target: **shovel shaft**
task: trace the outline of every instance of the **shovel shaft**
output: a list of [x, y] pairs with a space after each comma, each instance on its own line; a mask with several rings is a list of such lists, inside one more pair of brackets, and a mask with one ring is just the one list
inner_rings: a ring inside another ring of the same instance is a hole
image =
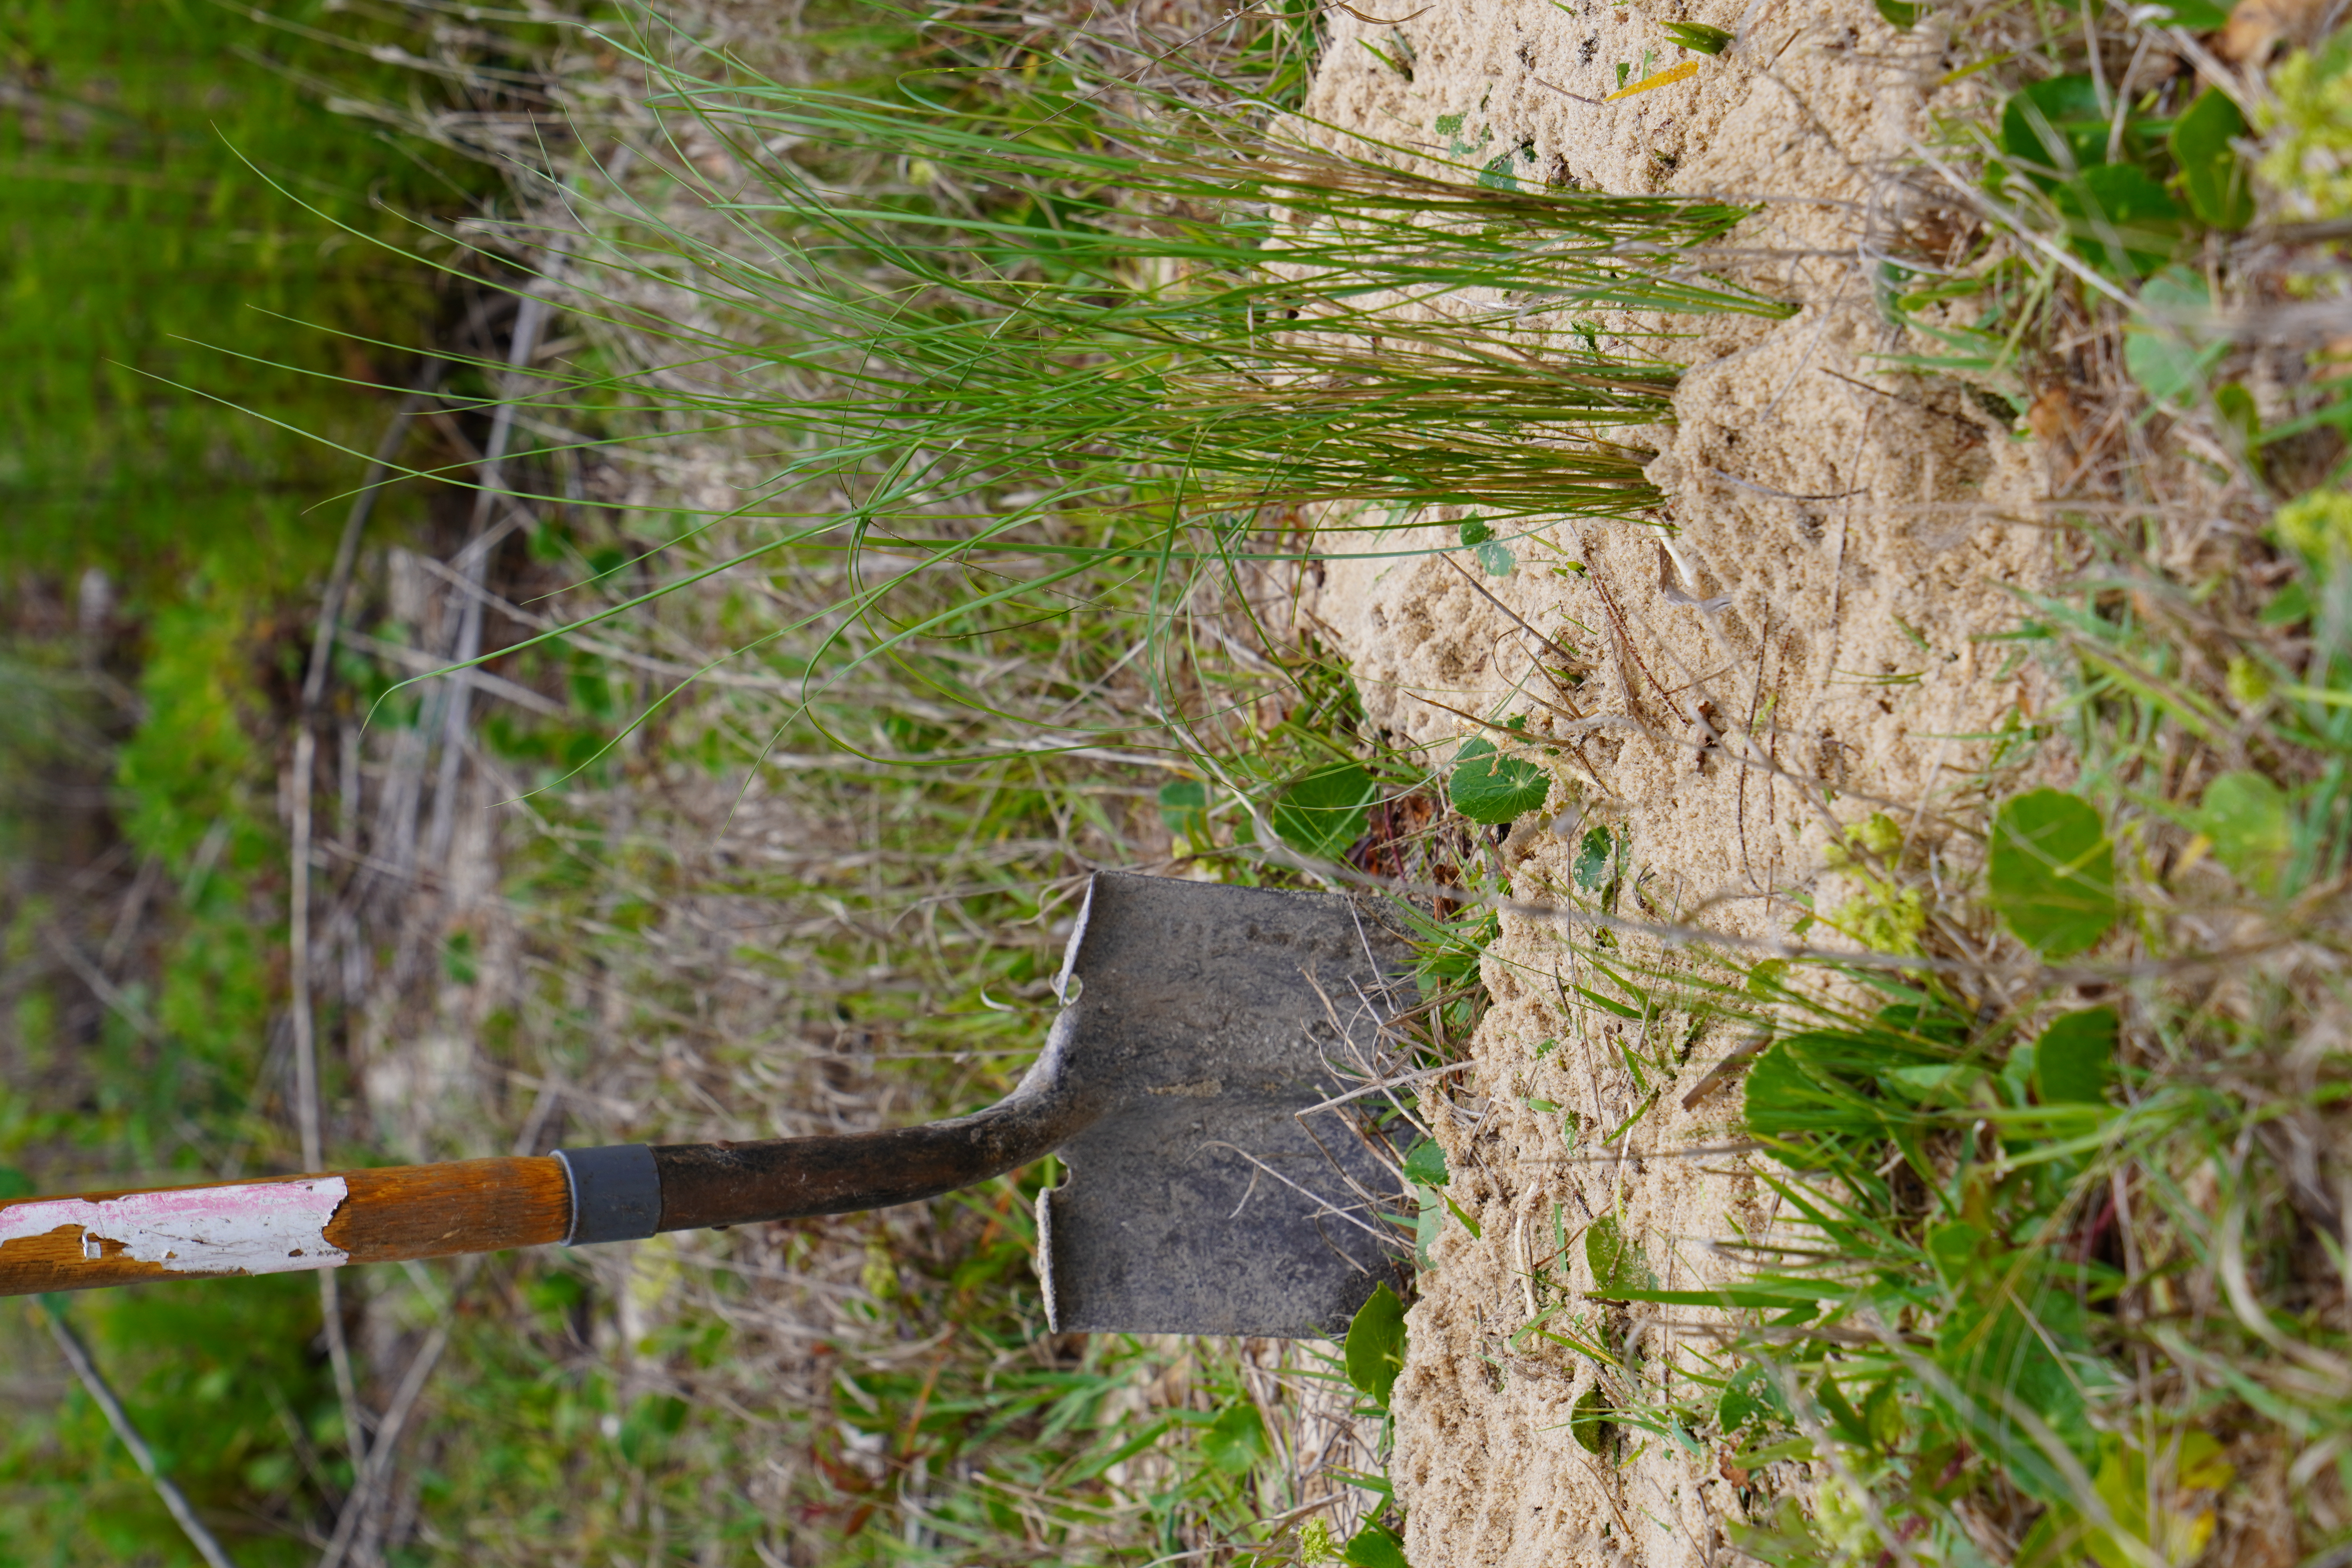
[[1049, 1095], [1018, 1095], [974, 1116], [929, 1125], [855, 1135], [703, 1145], [634, 1145], [196, 1186], [26, 1199], [0, 1205], [0, 1296], [89, 1289], [159, 1279], [283, 1272], [476, 1253], [535, 1245], [635, 1239], [671, 1231], [869, 1209], [926, 1199], [1008, 1171], [1047, 1153], [1091, 1119]]

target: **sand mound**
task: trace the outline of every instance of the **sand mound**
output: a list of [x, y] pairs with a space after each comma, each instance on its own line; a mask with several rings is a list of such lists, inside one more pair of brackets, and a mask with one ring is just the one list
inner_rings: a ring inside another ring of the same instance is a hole
[[[1487, 721], [1524, 714], [1528, 738], [1558, 748], [1551, 809], [1500, 846], [1518, 897], [1541, 901], [1569, 888], [1575, 841], [1600, 822], [1630, 847], [1620, 911], [1760, 936], [1788, 931], [1807, 895], [1839, 904], [1822, 851], [1841, 825], [1885, 808], [1918, 844], [1939, 837], [1930, 805], [1964, 787], [2007, 715], [2039, 706], [2034, 676], [1980, 638], [2014, 620], [2013, 589], [2046, 584], [2068, 564], [2066, 535], [2040, 526], [2043, 458], [1962, 384], [1895, 371], [1875, 355], [1916, 352], [1872, 298], [1880, 256], [1895, 245], [1936, 247], [1946, 216], [1898, 171], [1937, 117], [1981, 109], [1977, 83], [1938, 84], [1953, 66], [1930, 22], [1902, 34], [1856, 0], [1760, 0], [1747, 15], [1517, 0], [1456, 0], [1393, 26], [1333, 12], [1332, 38], [1307, 113], [1402, 144], [1465, 143], [1526, 174], [1615, 192], [1721, 193], [1769, 202], [1739, 233], [1749, 279], [1803, 308], [1787, 321], [1717, 317], [1673, 352], [1691, 365], [1651, 475], [1670, 500], [1649, 526], [1564, 521], [1517, 542], [1509, 576], [1483, 574], [1467, 553], [1331, 560], [1314, 609], [1348, 654], [1375, 723], [1439, 752]], [[1569, 1430], [1579, 1400], [1617, 1373], [1526, 1326], [1616, 1345], [1655, 1391], [1686, 1393], [1694, 1312], [1589, 1303], [1585, 1227], [1612, 1218], [1666, 1289], [1690, 1289], [1725, 1277], [1708, 1239], [1771, 1228], [1769, 1196], [1738, 1156], [1688, 1153], [1729, 1141], [1737, 1086], [1681, 1104], [1736, 1041], [1671, 1018], [1648, 1026], [1561, 1005], [1577, 985], [1604, 989], [1549, 922], [1507, 917], [1484, 968], [1496, 1004], [1473, 1041], [1478, 1085], [1434, 1121], [1478, 1237], [1449, 1220], [1412, 1313], [1392, 1473], [1416, 1566], [1714, 1563], [1728, 1551], [1722, 1526], [1810, 1479], [1795, 1465], [1742, 1476], [1700, 1442], [1630, 1432], [1591, 1453]], [[1727, 57], [1685, 56], [1654, 25], [1664, 18], [1739, 29]], [[1622, 60], [1635, 78], [1690, 57], [1696, 79], [1603, 106]], [[1455, 518], [1434, 516], [1422, 541], [1453, 545]]]

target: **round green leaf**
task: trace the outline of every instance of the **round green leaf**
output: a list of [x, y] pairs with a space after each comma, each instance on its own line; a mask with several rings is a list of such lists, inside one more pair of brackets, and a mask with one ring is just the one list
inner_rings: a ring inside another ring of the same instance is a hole
[[1448, 785], [1449, 797], [1455, 809], [1472, 821], [1492, 825], [1504, 824], [1543, 805], [1549, 791], [1549, 777], [1535, 763], [1502, 753], [1488, 741], [1475, 738], [1460, 748]]
[[1369, 817], [1369, 808], [1377, 796], [1377, 785], [1364, 768], [1350, 762], [1326, 766], [1289, 785], [1276, 799], [1270, 813], [1273, 826], [1285, 843], [1302, 853], [1331, 859], [1340, 855], [1363, 833]]
[[1404, 1310], [1401, 1300], [1386, 1283], [1379, 1285], [1352, 1320], [1344, 1345], [1345, 1368], [1350, 1383], [1385, 1411], [1395, 1380], [1402, 1369], [1406, 1342]]
[[2161, 268], [2179, 246], [2182, 211], [2165, 188], [2136, 164], [2102, 163], [2057, 186], [2052, 193], [2053, 204], [2066, 219], [2070, 247], [2086, 260], [2121, 278], [2142, 277]]
[[1269, 1451], [1263, 1421], [1255, 1405], [1244, 1401], [1222, 1410], [1202, 1434], [1202, 1451], [1213, 1466], [1230, 1475], [1244, 1475]]
[[2112, 1007], [2101, 1007], [2064, 1014], [2047, 1027], [2035, 1043], [2034, 1075], [2038, 1099], [2045, 1105], [2103, 1102], [2111, 1069], [2120, 1020]]
[[1928, 1226], [1925, 1237], [1927, 1258], [1948, 1289], [1956, 1292], [1968, 1287], [1979, 1270], [1980, 1258], [1989, 1237], [1981, 1227], [1969, 1222], [1957, 1220]]
[[1342, 1551], [1342, 1560], [1352, 1568], [1410, 1568], [1400, 1538], [1375, 1521], [1366, 1523], [1348, 1542]]
[[2182, 188], [2197, 218], [2213, 227], [2234, 231], [2247, 226], [2255, 214], [2249, 172], [2231, 142], [2247, 134], [2247, 122], [2234, 102], [2220, 90], [2208, 90], [2176, 121], [2168, 138], [2169, 147], [2180, 167]]
[[1622, 1296], [1625, 1291], [1655, 1289], [1656, 1281], [1637, 1243], [1626, 1236], [1614, 1215], [1604, 1215], [1589, 1226], [1585, 1236], [1586, 1258], [1593, 1275], [1593, 1294], [1605, 1298]]
[[1717, 1423], [1726, 1434], [1733, 1433], [1750, 1421], [1775, 1418], [1786, 1420], [1785, 1400], [1775, 1380], [1759, 1365], [1751, 1363], [1734, 1375], [1726, 1384], [1717, 1405]]
[[1589, 1452], [1600, 1453], [1605, 1441], [1608, 1407], [1599, 1389], [1596, 1385], [1587, 1390], [1572, 1408], [1570, 1427], [1572, 1437]]
[[2005, 802], [1996, 818], [1989, 864], [1989, 899], [1994, 910], [2019, 938], [2051, 958], [2069, 956], [2094, 946], [2118, 917], [2113, 848], [2097, 812], [2079, 796], [2053, 789], [2041, 789]]
[[1583, 836], [1574, 862], [1573, 876], [1578, 885], [1590, 891], [1602, 890], [1612, 879], [1615, 841], [1607, 826], [1595, 826]]
[[1448, 1184], [1449, 1173], [1443, 1147], [1433, 1139], [1423, 1139], [1414, 1145], [1403, 1162], [1403, 1171], [1408, 1180], [1423, 1187], [1437, 1187]]
[[2250, 452], [2260, 446], [2263, 426], [2259, 410], [2250, 391], [2242, 383], [2231, 382], [2216, 387], [2212, 395], [2217, 413]]
[[1163, 813], [1203, 809], [1209, 804], [1205, 784], [1199, 780], [1177, 780], [1162, 786], [1158, 793], [1158, 802]]
[[[2136, 323], [2127, 328], [2125, 347], [2126, 366], [2153, 401], [2161, 404], [2190, 401], [2210, 369], [2230, 345], [2225, 338], [2200, 343], [2167, 328]], [[2141, 291], [2141, 300], [2159, 309], [2183, 314], [2203, 311], [2210, 304], [2210, 295], [2201, 278], [2190, 269], [2178, 265], [2167, 268], [2148, 280]]]

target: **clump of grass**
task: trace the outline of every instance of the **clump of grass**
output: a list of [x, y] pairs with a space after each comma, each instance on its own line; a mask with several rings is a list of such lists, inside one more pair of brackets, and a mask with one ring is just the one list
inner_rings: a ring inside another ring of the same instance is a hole
[[[1560, 310], [1782, 312], [1780, 306], [1703, 273], [1703, 248], [1745, 215], [1723, 204], [1545, 192], [1425, 167], [1402, 151], [1310, 126], [1279, 137], [1238, 113], [1199, 110], [1171, 98], [1120, 116], [1049, 77], [1014, 97], [954, 79], [890, 99], [668, 75], [666, 99], [760, 188], [709, 197], [730, 232], [694, 235], [646, 211], [604, 221], [576, 285], [604, 293], [612, 318], [679, 356], [635, 381], [678, 415], [761, 435], [778, 455], [772, 480], [740, 510], [770, 519], [772, 542], [910, 557], [919, 563], [856, 581], [861, 609], [940, 564], [992, 574], [1001, 584], [941, 618], [905, 622], [902, 637], [961, 637], [1100, 573], [1158, 574], [1172, 591], [1202, 562], [1302, 550], [1248, 537], [1269, 521], [1292, 531], [1332, 506], [1404, 522], [1436, 503], [1476, 503], [1500, 519], [1565, 511], [1626, 516], [1656, 500], [1639, 472], [1648, 452], [1617, 432], [1665, 418], [1675, 370], [1665, 359], [1616, 360], [1526, 325]], [[706, 307], [709, 325], [629, 310], [628, 287], [656, 275]]]

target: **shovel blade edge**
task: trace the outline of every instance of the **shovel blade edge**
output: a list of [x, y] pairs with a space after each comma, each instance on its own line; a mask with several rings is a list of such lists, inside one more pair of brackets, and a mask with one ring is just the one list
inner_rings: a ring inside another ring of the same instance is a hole
[[1407, 1249], [1391, 1216], [1402, 1205], [1402, 1189], [1360, 1118], [1380, 1102], [1369, 1099], [1301, 1114], [1356, 1087], [1381, 1058], [1379, 1031], [1402, 1001], [1392, 994], [1409, 962], [1404, 941], [1380, 922], [1377, 910], [1346, 897], [1103, 873], [1095, 877], [1062, 973], [1066, 1007], [1054, 1027], [1061, 1072], [1122, 1106], [1063, 1146], [1066, 1180], [1038, 1196], [1039, 1256], [1049, 1320], [1055, 1331], [1163, 1332], [1274, 1337], [1337, 1337], [1379, 1283], [1401, 1284]]

